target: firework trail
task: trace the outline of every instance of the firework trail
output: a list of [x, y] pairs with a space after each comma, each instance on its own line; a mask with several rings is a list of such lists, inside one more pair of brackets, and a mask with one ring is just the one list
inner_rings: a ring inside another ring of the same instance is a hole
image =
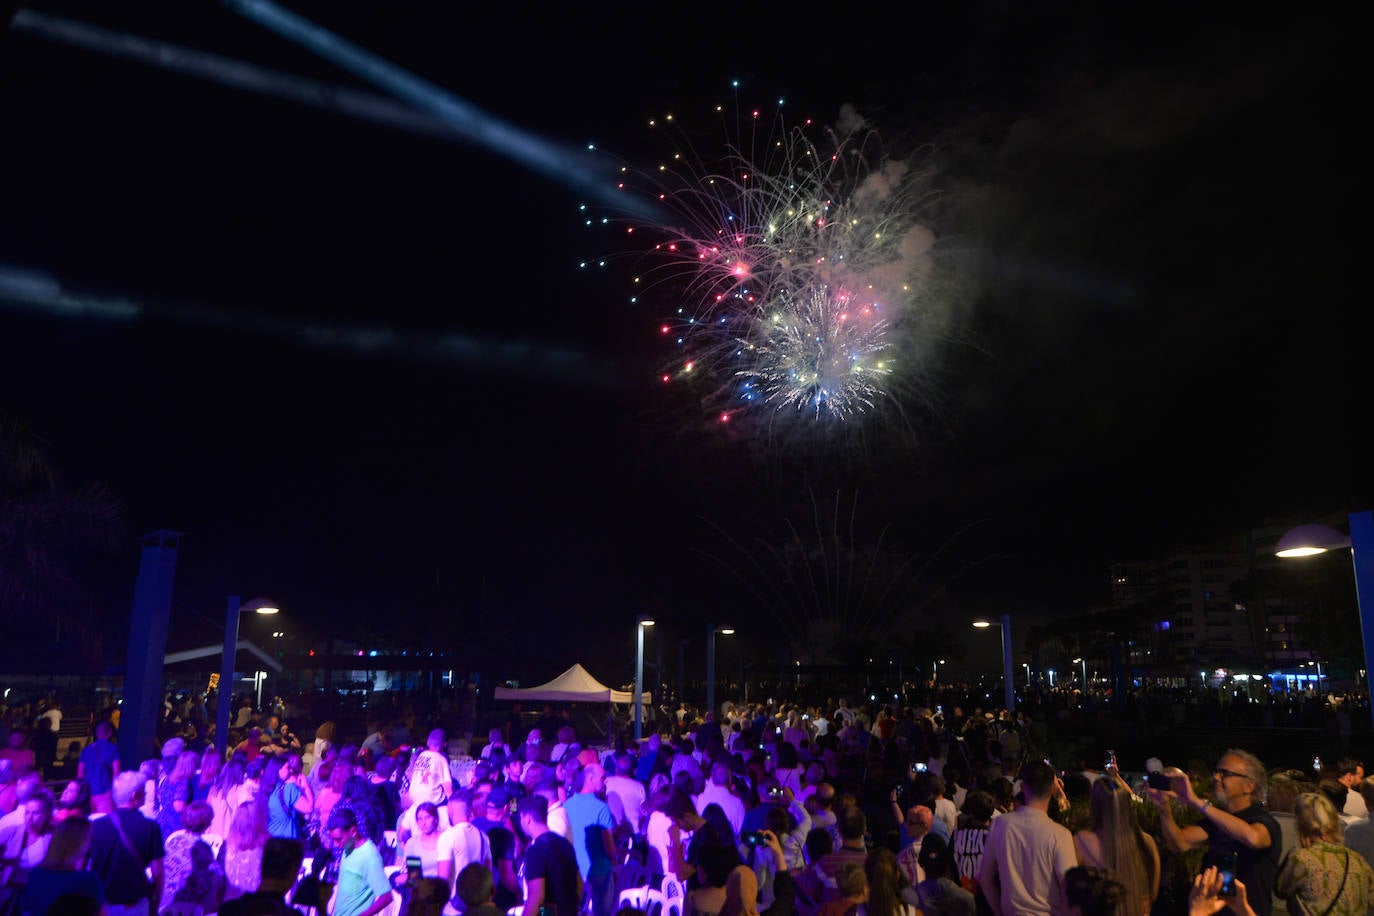
[[765, 117], [758, 111], [736, 113], [733, 131], [723, 105], [716, 108], [728, 136], [739, 137], [713, 159], [702, 158], [688, 132], [670, 115], [649, 123], [669, 140], [671, 157], [653, 170], [621, 166], [618, 190], [642, 213], [644, 198], [662, 207], [666, 216], [654, 223], [616, 213], [597, 216], [587, 209], [586, 226], [613, 228], [634, 244], [626, 254], [635, 258], [634, 302], [647, 297], [667, 304], [671, 317], [658, 327], [675, 352], [659, 376], [663, 384], [690, 384], [713, 421], [727, 423], [753, 416], [776, 422], [851, 422], [890, 410], [903, 410], [898, 395], [921, 379], [911, 338], [922, 333], [922, 314], [932, 272], [935, 236], [921, 218], [933, 194], [928, 174], [911, 162], [888, 157], [876, 132], [846, 108], [837, 128], [820, 128], [810, 121], [788, 128], [779, 102], [775, 116]]

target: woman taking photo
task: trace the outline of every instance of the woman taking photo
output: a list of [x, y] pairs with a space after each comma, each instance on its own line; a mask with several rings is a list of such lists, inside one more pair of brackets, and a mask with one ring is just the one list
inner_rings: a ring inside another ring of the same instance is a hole
[[1282, 863], [1275, 884], [1275, 895], [1287, 901], [1289, 914], [1322, 914], [1326, 916], [1350, 916], [1367, 913], [1374, 904], [1374, 871], [1362, 856], [1351, 852], [1343, 843], [1343, 824], [1331, 801], [1321, 793], [1309, 792], [1298, 795], [1294, 807], [1300, 845], [1289, 852]]
[[1127, 784], [1112, 769], [1094, 782], [1089, 799], [1091, 826], [1074, 834], [1074, 843], [1079, 861], [1083, 865], [1108, 870], [1115, 880], [1125, 887], [1129, 900], [1138, 902], [1127, 916], [1148, 916], [1159, 892], [1161, 868], [1158, 849], [1153, 839], [1140, 828], [1133, 806], [1133, 794]]
[[298, 756], [292, 754], [273, 761], [266, 774], [275, 776], [275, 783], [267, 793], [267, 818], [269, 834], [275, 837], [298, 840], [305, 839], [307, 824], [314, 807], [314, 795], [302, 773], [302, 763]]

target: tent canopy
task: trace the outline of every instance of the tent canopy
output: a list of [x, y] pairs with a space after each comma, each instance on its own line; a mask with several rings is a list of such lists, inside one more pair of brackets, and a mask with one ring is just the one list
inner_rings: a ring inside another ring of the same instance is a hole
[[[514, 688], [496, 687], [493, 699], [506, 700], [557, 702], [570, 702], [633, 703], [633, 692], [613, 690], [598, 682], [581, 664], [575, 664], [559, 676], [544, 684], [529, 688]], [[650, 693], [644, 692], [642, 701], [646, 704], [651, 702]]]

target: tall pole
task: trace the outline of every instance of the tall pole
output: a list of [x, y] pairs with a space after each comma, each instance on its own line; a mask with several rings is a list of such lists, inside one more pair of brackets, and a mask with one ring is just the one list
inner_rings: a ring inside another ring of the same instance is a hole
[[[1374, 660], [1374, 512], [1364, 511], [1349, 514], [1350, 536], [1357, 602], [1361, 627], [1366, 677], [1365, 681], [1367, 693], [1369, 691], [1371, 664]], [[1371, 715], [1374, 715], [1374, 704], [1371, 704]]]
[[159, 529], [143, 537], [139, 569], [132, 608], [118, 743], [119, 756], [124, 769], [136, 768], [143, 760], [157, 756], [156, 736], [161, 717], [167, 634], [180, 533]]
[[714, 623], [708, 626], [706, 686], [706, 711], [713, 714], [715, 709], [715, 647], [716, 627]]
[[1001, 619], [1001, 626], [1003, 658], [1005, 706], [1008, 711], [1013, 711], [1015, 707], [1015, 693], [1013, 679], [1013, 664], [1011, 626], [1011, 614], [1002, 614]]
[[636, 658], [634, 704], [634, 737], [638, 742], [642, 737], [642, 700], [643, 678], [644, 644], [644, 624], [641, 620], [636, 622]]
[[215, 745], [222, 759], [226, 753], [233, 689], [241, 605], [239, 595], [228, 596], [227, 602], [221, 665], [221, 673], [217, 698]]

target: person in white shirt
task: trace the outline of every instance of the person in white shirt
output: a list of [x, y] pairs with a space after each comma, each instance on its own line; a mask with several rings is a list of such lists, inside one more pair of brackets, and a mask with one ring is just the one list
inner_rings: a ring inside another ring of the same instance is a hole
[[495, 755], [503, 757], [508, 755], [509, 749], [502, 736], [502, 732], [500, 728], [494, 728], [489, 731], [488, 741], [480, 752], [480, 757], [484, 759], [488, 759]]
[[[635, 835], [640, 832], [640, 819], [641, 811], [646, 799], [645, 787], [633, 777], [635, 762], [633, 756], [626, 751], [622, 751], [615, 755], [614, 765], [615, 775], [607, 776], [605, 782], [608, 805], [614, 795], [618, 800], [624, 822], [628, 823]], [[615, 811], [616, 805], [612, 804], [612, 810]]]
[[694, 798], [695, 805], [699, 814], [705, 811], [706, 807], [711, 804], [718, 804], [730, 823], [736, 837], [740, 836], [746, 812], [744, 802], [732, 793], [729, 786], [730, 778], [729, 768], [723, 763], [717, 762], [711, 768], [711, 777], [701, 793]]
[[1063, 789], [1052, 767], [1042, 762], [1031, 762], [1021, 770], [1021, 782], [1026, 802], [993, 820], [986, 840], [978, 883], [996, 916], [1049, 916], [1067, 911], [1065, 876], [1069, 868], [1078, 864], [1072, 835], [1068, 829], [1052, 821], [1048, 815], [1049, 805], [1063, 800]]
[[489, 838], [471, 822], [470, 795], [462, 791], [448, 802], [448, 818], [453, 824], [439, 836], [437, 855], [438, 877], [447, 883], [450, 889], [450, 898], [444, 909], [445, 916], [457, 916], [461, 909], [455, 907], [455, 903], [462, 904], [454, 891], [456, 878], [468, 864], [477, 863], [491, 869], [493, 863]]
[[1361, 762], [1352, 758], [1343, 758], [1336, 764], [1337, 778], [1347, 789], [1346, 801], [1341, 814], [1347, 816], [1347, 824], [1352, 819], [1368, 817], [1369, 811], [1358, 788], [1365, 777], [1364, 767]]

